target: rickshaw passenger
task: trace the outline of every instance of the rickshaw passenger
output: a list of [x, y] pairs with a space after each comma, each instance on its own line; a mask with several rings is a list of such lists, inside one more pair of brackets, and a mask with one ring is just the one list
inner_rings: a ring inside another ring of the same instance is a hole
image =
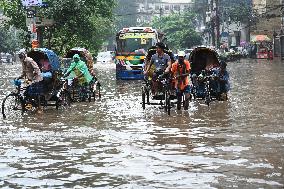
[[87, 66], [86, 66], [85, 62], [83, 62], [78, 54], [75, 54], [73, 57], [73, 61], [67, 71], [65, 75], [64, 73], [64, 77], [70, 76], [69, 75], [73, 70], [76, 76], [74, 79], [74, 80], [78, 80], [79, 85], [82, 86], [86, 86], [93, 80], [93, 76], [90, 73]]
[[188, 110], [190, 98], [191, 98], [191, 91], [189, 83], [189, 78], [188, 78], [191, 69], [189, 61], [185, 60], [185, 55], [186, 55], [184, 51], [180, 51], [178, 54], [178, 59], [172, 66], [171, 70], [175, 79], [175, 83], [176, 93], [178, 100], [178, 104], [177, 109], [179, 110], [181, 109], [181, 105], [182, 95], [184, 92], [185, 98], [184, 110]]
[[151, 62], [150, 64], [150, 62], [153, 55], [154, 54], [156, 53], [156, 46], [154, 46], [150, 47], [147, 51], [147, 54], [144, 61], [143, 69], [146, 73], [146, 71], [149, 67], [149, 71], [146, 78], [149, 80], [152, 80], [153, 74], [153, 68], [150, 67]]
[[153, 55], [150, 61], [150, 65], [149, 65], [144, 73], [146, 75], [149, 73], [150, 69], [153, 64], [155, 65], [155, 72], [153, 75], [153, 91], [154, 96], [155, 96], [158, 90], [159, 92], [161, 87], [162, 87], [156, 80], [158, 77], [160, 75], [169, 73], [171, 68], [171, 59], [169, 55], [164, 52], [165, 46], [163, 43], [160, 42], [156, 44], [156, 54]]
[[205, 96], [205, 81], [204, 83], [205, 78], [205, 74], [202, 70], [201, 74], [200, 72], [198, 76], [198, 74], [192, 74], [192, 82], [194, 87], [195, 85], [196, 93], [197, 97], [200, 98], [204, 98]]
[[227, 100], [227, 94], [230, 89], [229, 78], [229, 74], [227, 70], [226, 71], [227, 64], [223, 61], [221, 61], [220, 66], [219, 68], [216, 68], [211, 71], [215, 74], [216, 74], [217, 77], [219, 82], [218, 83], [218, 90], [217, 90], [219, 94], [221, 100]]

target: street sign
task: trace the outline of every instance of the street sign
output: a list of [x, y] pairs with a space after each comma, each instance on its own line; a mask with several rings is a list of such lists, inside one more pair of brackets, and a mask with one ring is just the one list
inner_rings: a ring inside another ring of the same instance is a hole
[[53, 19], [49, 19], [40, 17], [36, 17], [35, 20], [36, 25], [37, 27], [44, 26], [50, 26], [54, 25], [54, 20]]
[[28, 9], [27, 12], [27, 18], [34, 18], [36, 15], [36, 11], [31, 9]]
[[220, 36], [220, 42], [223, 43], [228, 43], [229, 41], [229, 33], [227, 32], [222, 32]]
[[41, 6], [43, 6], [42, 0], [21, 0], [23, 6], [26, 7]]

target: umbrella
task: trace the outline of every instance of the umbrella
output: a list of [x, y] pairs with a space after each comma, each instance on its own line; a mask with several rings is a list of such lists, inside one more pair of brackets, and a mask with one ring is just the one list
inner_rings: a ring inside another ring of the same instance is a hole
[[256, 36], [252, 36], [251, 39], [252, 42], [258, 42], [267, 41], [271, 41], [271, 39], [266, 35], [254, 35]]

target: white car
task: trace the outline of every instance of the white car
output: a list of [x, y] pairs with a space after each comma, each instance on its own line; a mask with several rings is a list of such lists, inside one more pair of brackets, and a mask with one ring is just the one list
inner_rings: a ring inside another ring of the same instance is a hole
[[104, 63], [102, 64], [109, 63], [113, 63], [113, 56], [111, 51], [106, 51], [108, 52], [102, 52], [98, 53], [97, 58], [97, 63]]
[[7, 64], [12, 63], [13, 63], [13, 56], [11, 54], [7, 53], [0, 53], [0, 63], [9, 63]]

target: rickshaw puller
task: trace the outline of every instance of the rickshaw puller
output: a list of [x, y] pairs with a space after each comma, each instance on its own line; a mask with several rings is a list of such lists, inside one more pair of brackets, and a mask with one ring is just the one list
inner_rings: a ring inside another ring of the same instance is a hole
[[[40, 69], [38, 65], [32, 58], [28, 57], [25, 51], [23, 50], [21, 50], [18, 54], [18, 56], [22, 64], [22, 75], [17, 78], [17, 80], [22, 79], [27, 79], [30, 83], [26, 90], [25, 94], [34, 97], [36, 97], [39, 103], [38, 104], [38, 110], [36, 110], [40, 113], [42, 108], [41, 106], [40, 99], [40, 94], [43, 93], [42, 88], [43, 88], [42, 84], [43, 78]], [[39, 94], [39, 95], [35, 95], [35, 94]]]
[[171, 70], [173, 74], [176, 91], [177, 99], [178, 97], [178, 102], [177, 109], [180, 110], [181, 108], [182, 95], [184, 94], [185, 96], [185, 100], [184, 109], [187, 110], [188, 110], [189, 104], [189, 102], [191, 98], [191, 89], [189, 83], [189, 78], [188, 78], [191, 69], [189, 61], [185, 60], [185, 55], [186, 55], [184, 51], [180, 51], [178, 54], [178, 59], [172, 66]]
[[76, 53], [73, 57], [73, 61], [65, 74], [64, 73], [64, 78], [69, 76], [73, 70], [76, 76], [73, 80], [74, 82], [79, 84], [80, 90], [82, 92], [83, 92], [89, 89], [86, 88], [89, 87], [91, 83], [95, 83], [96, 79], [96, 78], [91, 75], [86, 64], [81, 60], [79, 55], [77, 54]]
[[169, 55], [164, 52], [165, 46], [163, 43], [160, 42], [156, 44], [156, 54], [153, 55], [151, 59], [150, 64], [146, 69], [147, 70], [143, 73], [146, 75], [148, 74], [153, 64], [155, 65], [155, 72], [153, 75], [153, 85], [152, 92], [154, 96], [156, 96], [158, 91], [161, 91], [162, 86], [160, 85], [162, 84], [155, 80], [157, 80], [159, 75], [163, 74], [163, 73], [167, 74], [170, 72], [171, 66], [171, 59]]

